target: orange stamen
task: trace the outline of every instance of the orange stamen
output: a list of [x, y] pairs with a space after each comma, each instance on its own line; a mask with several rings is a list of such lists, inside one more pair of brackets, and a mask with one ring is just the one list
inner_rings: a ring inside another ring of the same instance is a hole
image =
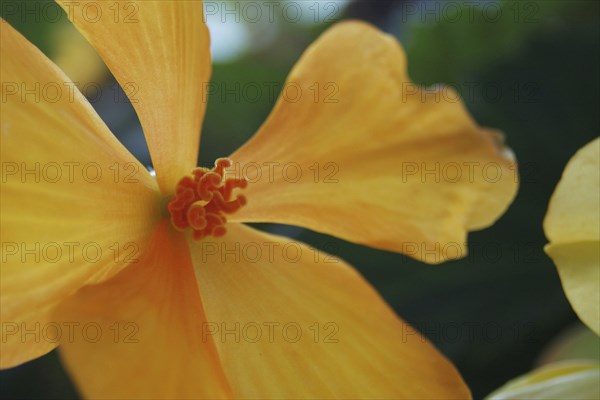
[[167, 206], [171, 216], [171, 222], [175, 228], [182, 231], [189, 228], [193, 231], [192, 236], [196, 241], [208, 236], [220, 237], [226, 233], [225, 225], [226, 221], [224, 214], [232, 214], [246, 204], [246, 199], [242, 194], [232, 199], [232, 191], [237, 188], [244, 189], [248, 182], [244, 179], [232, 178], [224, 179], [224, 170], [232, 165], [232, 160], [225, 158], [215, 160], [215, 167], [211, 170], [204, 168], [197, 168], [193, 170], [191, 176], [184, 176], [177, 185], [175, 195], [169, 202]]

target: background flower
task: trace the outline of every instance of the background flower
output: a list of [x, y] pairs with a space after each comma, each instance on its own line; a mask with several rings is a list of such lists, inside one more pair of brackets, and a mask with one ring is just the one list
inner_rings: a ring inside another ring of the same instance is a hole
[[566, 295], [575, 311], [583, 322], [600, 336], [600, 138], [597, 138], [579, 150], [568, 163], [561, 179], [550, 201], [548, 212], [544, 221], [544, 229], [550, 242], [544, 249], [555, 263]]

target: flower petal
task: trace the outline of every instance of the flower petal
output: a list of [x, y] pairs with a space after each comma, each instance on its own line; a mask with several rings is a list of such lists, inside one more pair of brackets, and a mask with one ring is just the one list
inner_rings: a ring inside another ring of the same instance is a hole
[[35, 334], [25, 333], [51, 322], [50, 312], [59, 301], [73, 293], [83, 285], [101, 281], [120, 271], [144, 247], [152, 227], [160, 215], [158, 189], [152, 177], [116, 139], [69, 79], [37, 49], [5, 22], [0, 21], [1, 51], [2, 106], [0, 112], [0, 157], [2, 165], [1, 221], [2, 253], [0, 288], [0, 304], [3, 338], [0, 367], [5, 368], [17, 365], [50, 351], [57, 343], [37, 340]]
[[140, 119], [150, 152], [162, 194], [170, 194], [180, 178], [196, 166], [201, 123], [205, 112], [204, 90], [210, 76], [211, 66], [208, 31], [203, 18], [203, 6], [201, 1], [126, 1], [100, 2], [88, 1], [74, 2], [59, 0], [72, 22], [96, 49], [129, 97]]
[[62, 357], [70, 373], [85, 397], [106, 399], [213, 398], [232, 397], [212, 339], [201, 340], [202, 322], [206, 321], [194, 276], [188, 248], [183, 236], [173, 230], [167, 220], [163, 220], [157, 227], [152, 237], [150, 247], [137, 264], [124, 271], [113, 279], [102, 284], [83, 288], [60, 308], [57, 313], [65, 323], [75, 324], [71, 341], [64, 336], [60, 347]]
[[600, 242], [579, 242], [564, 244], [550, 244], [545, 247], [546, 253], [553, 259], [559, 274], [564, 291], [572, 306], [582, 322], [595, 332], [600, 335]]
[[228, 233], [221, 238], [190, 243], [192, 257], [208, 321], [202, 334], [214, 338], [235, 398], [437, 398], [469, 398], [469, 391], [452, 364], [412, 328], [400, 320], [363, 278], [344, 262], [302, 244], [260, 232], [240, 224], [228, 224]]
[[427, 91], [417, 88], [407, 77], [405, 56], [399, 45], [393, 38], [362, 22], [344, 22], [330, 29], [309, 48], [292, 71], [272, 114], [254, 137], [230, 157], [239, 164], [230, 173], [244, 175], [250, 183], [244, 193], [249, 203], [230, 219], [236, 222], [274, 222], [298, 225], [370, 246], [404, 253], [433, 264], [455, 256], [442, 249], [449, 243], [463, 255], [467, 231], [488, 227], [503, 213], [515, 195], [517, 184], [514, 162], [508, 151], [499, 150], [497, 142], [498, 135], [479, 128], [468, 114], [455, 93], [449, 89]]
[[545, 400], [549, 399], [558, 400], [562, 399], [569, 400], [582, 399], [580, 400], [596, 399], [600, 397], [600, 367], [597, 363], [593, 363], [572, 361], [573, 362], [561, 362], [547, 365], [509, 382], [488, 396], [486, 400], [499, 400], [518, 399]]
[[553, 194], [544, 222], [544, 230], [550, 242], [545, 248], [546, 253], [552, 258], [558, 270], [565, 293], [574, 309], [582, 321], [598, 334], [600, 334], [600, 137], [580, 149], [568, 163], [562, 177]]
[[574, 360], [586, 360], [600, 363], [600, 342], [598, 335], [580, 322], [576, 322], [575, 324], [571, 325], [559, 333], [549, 344], [544, 346], [542, 353], [537, 358], [536, 365], [541, 366], [561, 361]]
[[571, 159], [565, 168], [563, 175], [552, 196], [544, 223], [544, 232], [551, 243], [571, 243], [581, 241], [600, 241], [600, 138], [597, 138], [579, 150]]

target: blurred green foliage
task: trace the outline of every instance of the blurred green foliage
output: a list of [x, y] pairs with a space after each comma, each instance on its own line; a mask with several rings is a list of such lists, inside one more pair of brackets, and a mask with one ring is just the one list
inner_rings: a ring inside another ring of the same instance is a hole
[[[299, 239], [338, 255], [355, 265], [402, 317], [422, 331], [458, 366], [477, 399], [481, 398], [508, 380], [531, 369], [537, 357], [552, 338], [577, 320], [563, 294], [553, 263], [543, 252], [544, 238], [542, 223], [550, 196], [568, 159], [581, 147], [599, 134], [600, 7], [597, 1], [548, 1], [502, 2], [503, 17], [493, 23], [479, 8], [461, 4], [463, 15], [473, 15], [473, 21], [468, 18], [416, 18], [410, 7], [416, 2], [356, 2], [347, 9], [347, 17], [365, 18], [398, 37], [407, 50], [410, 76], [417, 82], [426, 85], [442, 83], [465, 89], [467, 83], [477, 85], [465, 98], [466, 105], [480, 124], [501, 129], [520, 162], [521, 186], [518, 197], [504, 217], [493, 227], [470, 235], [471, 248], [468, 258], [438, 266], [427, 266], [400, 255], [366, 248], [305, 230], [295, 230], [264, 224], [263, 229], [295, 233]], [[302, 52], [326, 27], [281, 23], [278, 36], [269, 46], [228, 63], [213, 65], [213, 82], [276, 82], [282, 85], [288, 72]], [[263, 95], [257, 102], [224, 100], [218, 92], [209, 98], [201, 148], [201, 162], [209, 162], [234, 150], [255, 132], [271, 110], [274, 101]], [[26, 365], [0, 374], [0, 394], [7, 398], [55, 397], [60, 398], [76, 397], [76, 392], [61, 369], [54, 353]], [[20, 24], [9, 21], [48, 54], [52, 56], [51, 30], [58, 28], [51, 24]], [[149, 162], [145, 148], [129, 147], [144, 162]], [[112, 127], [119, 137], [131, 123]], [[135, 115], [130, 111], [129, 119], [135, 121]]]

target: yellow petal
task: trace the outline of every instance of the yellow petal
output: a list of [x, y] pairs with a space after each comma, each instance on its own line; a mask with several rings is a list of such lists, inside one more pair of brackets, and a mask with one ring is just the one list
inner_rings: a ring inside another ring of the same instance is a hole
[[536, 365], [541, 366], [561, 361], [576, 359], [594, 361], [600, 363], [600, 339], [597, 334], [579, 322], [577, 322], [560, 332], [558, 336], [551, 341], [549, 345], [545, 345], [542, 353], [536, 361]]
[[71, 23], [63, 23], [54, 32], [52, 40], [55, 44], [53, 49], [54, 53], [52, 59], [74, 82], [78, 82], [78, 87], [91, 88], [89, 96], [94, 96], [93, 90], [97, 87], [98, 83], [106, 79], [110, 75], [105, 64], [95, 50], [89, 43], [75, 28]]
[[568, 163], [550, 201], [548, 211], [544, 221], [544, 229], [547, 237], [551, 243], [571, 243], [581, 241], [600, 241], [600, 138], [597, 138], [579, 150]]
[[59, 0], [59, 4], [66, 10], [68, 17], [96, 49], [129, 97], [140, 119], [152, 158], [161, 192], [166, 195], [171, 193], [179, 179], [196, 165], [201, 124], [205, 110], [203, 92], [210, 76], [209, 34], [203, 19], [203, 6], [201, 1], [119, 1], [105, 2], [83, 1], [75, 2]]
[[118, 141], [67, 77], [39, 51], [4, 21], [0, 22], [1, 46], [2, 106], [0, 110], [0, 156], [2, 167], [1, 218], [2, 255], [0, 287], [0, 312], [3, 338], [0, 368], [13, 366], [44, 354], [56, 346], [56, 341], [39, 340], [40, 330], [52, 323], [50, 312], [59, 301], [85, 284], [101, 281], [115, 274], [135, 258], [144, 247], [152, 227], [160, 215], [158, 208], [158, 190], [152, 177]]
[[251, 183], [245, 191], [249, 203], [230, 219], [237, 222], [276, 222], [298, 225], [370, 246], [404, 253], [421, 260], [434, 263], [465, 255], [464, 244], [467, 232], [489, 226], [503, 213], [515, 195], [517, 184], [514, 161], [508, 151], [498, 148], [498, 135], [482, 129], [475, 124], [454, 92], [446, 87], [431, 92], [418, 88], [408, 79], [404, 52], [395, 39], [364, 23], [347, 21], [330, 29], [307, 50], [290, 74], [281, 96], [271, 115], [255, 136], [230, 157], [239, 164], [230, 173], [243, 175]]
[[599, 335], [600, 333], [600, 138], [597, 138], [578, 151], [568, 163], [551, 199], [548, 211], [544, 221], [544, 230], [550, 242], [544, 249], [556, 265], [566, 295], [580, 319]]
[[564, 291], [573, 308], [581, 320], [596, 333], [600, 335], [600, 242], [583, 242], [560, 244], [550, 244], [545, 247], [546, 253], [553, 259], [559, 274]]
[[64, 335], [60, 347], [62, 358], [80, 390], [86, 398], [119, 399], [146, 399], [223, 398], [232, 397], [211, 338], [203, 339], [201, 331], [205, 317], [194, 276], [188, 249], [183, 236], [173, 230], [166, 219], [157, 227], [151, 240], [150, 248], [136, 265], [124, 271], [113, 279], [102, 284], [83, 288], [57, 311], [64, 322], [74, 324], [72, 340]]
[[523, 399], [532, 400], [536, 399], [543, 400], [551, 399], [556, 400], [562, 399], [569, 400], [579, 399], [583, 400], [596, 399], [600, 397], [600, 368], [597, 363], [593, 363], [572, 361], [550, 364], [509, 382], [488, 396], [487, 400], [508, 400]]
[[369, 284], [354, 270], [342, 261], [302, 244], [260, 232], [240, 224], [228, 224], [228, 232], [223, 238], [191, 242], [190, 247], [207, 318], [202, 334], [215, 340], [222, 364], [236, 398], [353, 398], [465, 399], [470, 397], [468, 389], [452, 364], [412, 328], [400, 320]]

